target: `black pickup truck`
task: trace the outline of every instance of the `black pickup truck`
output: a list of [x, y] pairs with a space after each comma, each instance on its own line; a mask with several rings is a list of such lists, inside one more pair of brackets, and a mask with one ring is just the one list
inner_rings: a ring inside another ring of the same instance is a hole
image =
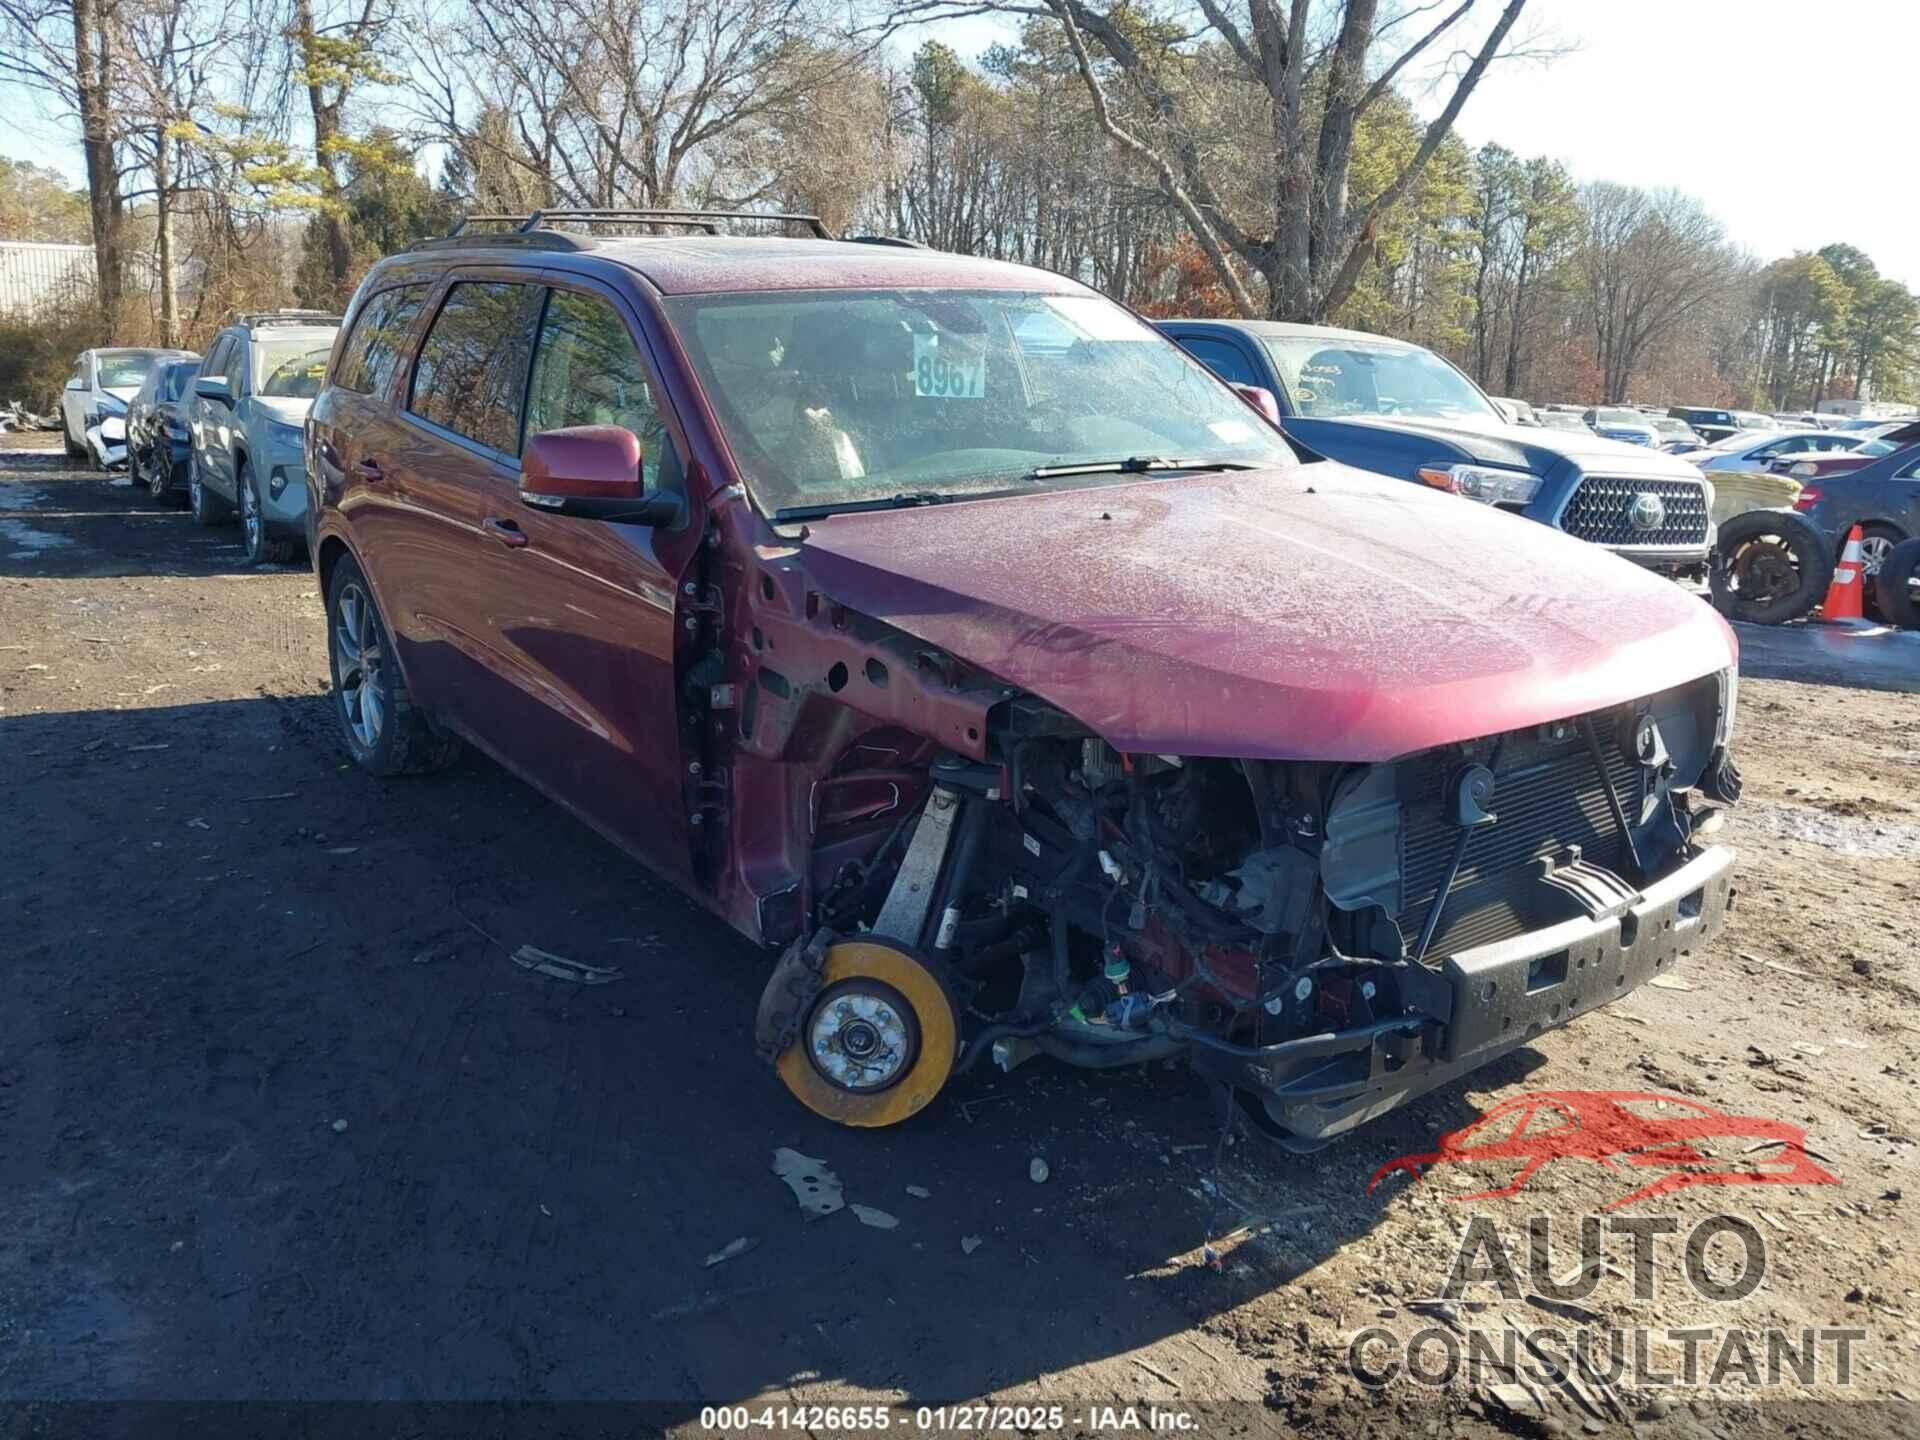
[[1704, 574], [1713, 540], [1712, 488], [1698, 467], [1652, 448], [1581, 433], [1511, 425], [1466, 374], [1420, 346], [1362, 332], [1275, 322], [1181, 319], [1158, 322], [1160, 329], [1229, 383], [1264, 388], [1276, 398], [1284, 432], [1302, 449], [1355, 467], [1437, 488], [1536, 519], [1665, 574]]

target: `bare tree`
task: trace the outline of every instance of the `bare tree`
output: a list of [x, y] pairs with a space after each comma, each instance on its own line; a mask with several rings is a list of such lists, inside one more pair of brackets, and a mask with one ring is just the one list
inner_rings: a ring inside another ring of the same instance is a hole
[[[811, 96], [858, 73], [866, 49], [841, 44], [829, 0], [503, 0], [443, 8], [412, 42], [431, 84], [414, 96], [427, 129], [465, 153], [485, 144], [532, 170], [555, 204], [646, 208], [670, 204], [691, 192], [714, 193], [715, 169], [724, 152], [776, 127]], [[505, 118], [507, 127], [487, 134], [481, 122], [491, 115]]]
[[105, 324], [113, 324], [125, 286], [122, 230], [125, 208], [118, 157], [119, 121], [114, 108], [113, 84], [116, 62], [116, 0], [0, 0], [0, 76], [18, 81], [48, 97], [59, 108], [78, 117], [81, 147], [87, 173], [89, 216], [96, 261], [98, 302]]
[[173, 347], [182, 341], [176, 250], [176, 211], [183, 197], [203, 190], [204, 159], [190, 145], [197, 128], [194, 118], [223, 90], [224, 72], [235, 54], [252, 52], [242, 41], [251, 21], [238, 0], [119, 0], [118, 23], [122, 37], [121, 62], [115, 69], [114, 88], [129, 170], [143, 171], [149, 183], [125, 191], [126, 202], [153, 201], [154, 265], [162, 343]]
[[345, 0], [337, 14], [317, 8], [316, 0], [292, 0], [292, 20], [288, 31], [296, 80], [306, 94], [310, 116], [314, 161], [320, 199], [319, 218], [324, 230], [329, 275], [338, 300], [344, 298], [352, 268], [352, 243], [344, 196], [342, 165], [350, 148], [343, 121], [348, 98], [361, 86], [394, 78], [382, 69], [379, 50], [393, 16], [386, 0]]
[[1585, 308], [1592, 329], [1606, 400], [1624, 401], [1637, 368], [1690, 320], [1723, 299], [1738, 275], [1738, 259], [1726, 243], [1721, 226], [1694, 198], [1670, 191], [1652, 193], [1616, 184], [1596, 184], [1584, 193], [1589, 222], [1580, 262], [1586, 285]]
[[[1381, 220], [1415, 187], [1490, 65], [1505, 52], [1527, 0], [1506, 0], [1486, 34], [1468, 51], [1413, 153], [1377, 191], [1356, 203], [1350, 181], [1357, 129], [1369, 111], [1445, 39], [1460, 34], [1479, 0], [1452, 0], [1436, 19], [1437, 2], [1382, 11], [1380, 0], [1337, 0], [1324, 12], [1311, 0], [1195, 0], [1199, 14], [1126, 4], [1099, 11], [1082, 0], [901, 0], [892, 15], [895, 24], [983, 10], [1051, 17], [1063, 27], [1100, 124], [1113, 143], [1146, 167], [1185, 221], [1240, 309], [1251, 315], [1259, 309], [1241, 268], [1265, 280], [1267, 313], [1277, 317], [1321, 321], [1345, 301], [1370, 257]], [[1261, 147], [1263, 216], [1231, 202], [1241, 187], [1233, 159], [1212, 144], [1194, 113], [1193, 90], [1224, 83], [1253, 98], [1251, 113], [1265, 128]], [[1196, 61], [1195, 35], [1216, 47], [1228, 73]]]

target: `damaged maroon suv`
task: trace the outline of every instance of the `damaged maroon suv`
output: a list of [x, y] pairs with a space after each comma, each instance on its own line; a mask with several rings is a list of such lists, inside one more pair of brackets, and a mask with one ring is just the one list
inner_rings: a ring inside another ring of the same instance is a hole
[[1738, 781], [1727, 751], [1737, 696], [1733, 637], [1709, 606], [1605, 551], [1458, 498], [1299, 456], [1251, 403], [1126, 310], [1062, 276], [885, 241], [728, 237], [711, 214], [570, 215], [575, 225], [684, 226], [692, 237], [561, 234], [552, 218], [428, 243], [377, 264], [357, 293], [308, 428], [311, 547], [325, 601], [337, 715], [354, 760], [381, 775], [442, 764], [460, 737], [493, 756], [775, 954], [756, 1024], [761, 1052], [804, 1105], [843, 1124], [902, 1121], [983, 1057], [1009, 1068], [1037, 1055], [1092, 1068], [1184, 1057], [1264, 1133], [1301, 1148], [1338, 1134], [1633, 989], [1715, 934], [1730, 900], [1731, 850], [1704, 842]]

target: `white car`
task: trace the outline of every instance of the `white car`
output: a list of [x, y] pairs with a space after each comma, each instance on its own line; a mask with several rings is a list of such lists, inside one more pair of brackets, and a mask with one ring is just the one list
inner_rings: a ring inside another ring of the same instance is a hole
[[159, 360], [189, 352], [149, 348], [103, 348], [82, 352], [61, 396], [63, 438], [69, 458], [89, 458], [102, 470], [126, 464], [125, 423], [128, 404]]
[[1816, 430], [1785, 431], [1777, 430], [1745, 430], [1706, 447], [1680, 453], [1680, 457], [1700, 467], [1703, 471], [1766, 472], [1770, 461], [1783, 456], [1850, 451], [1867, 438], [1863, 433]]

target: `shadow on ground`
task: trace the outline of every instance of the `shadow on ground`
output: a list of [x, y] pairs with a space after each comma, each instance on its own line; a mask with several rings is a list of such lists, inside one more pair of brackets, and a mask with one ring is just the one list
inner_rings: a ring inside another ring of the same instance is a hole
[[[651, 1399], [724, 1404], [816, 1379], [947, 1402], [1138, 1351], [1296, 1276], [1371, 1229], [1383, 1199], [1363, 1194], [1372, 1169], [1472, 1117], [1456, 1086], [1306, 1161], [1236, 1148], [1219, 1171], [1209, 1098], [1183, 1070], [1088, 1075], [1037, 1062], [1006, 1077], [983, 1069], [906, 1127], [877, 1134], [836, 1130], [792, 1103], [753, 1054], [749, 1027], [767, 962], [752, 948], [492, 764], [472, 759], [434, 779], [380, 783], [342, 762], [325, 696], [0, 718], [0, 763], [15, 784], [0, 859], [13, 910], [5, 940], [9, 1001], [0, 1011], [0, 1130], [9, 1142], [0, 1203], [0, 1396], [15, 1398]], [[897, 1230], [867, 1229], [849, 1211], [809, 1223], [767, 1165], [781, 1144], [823, 1159], [855, 1200], [897, 1215]], [[1169, 1262], [1243, 1218], [1206, 1189], [1213, 1176], [1228, 1194], [1322, 1208], [1235, 1252], [1225, 1271]], [[585, 990], [518, 970], [505, 952], [526, 943], [625, 971], [620, 982]], [[703, 1259], [741, 1236], [756, 1248], [709, 1269]], [[1515, 1080], [1532, 1057], [1524, 1051], [1481, 1081]], [[1027, 1178], [1034, 1154], [1053, 1166], [1045, 1186]]]

